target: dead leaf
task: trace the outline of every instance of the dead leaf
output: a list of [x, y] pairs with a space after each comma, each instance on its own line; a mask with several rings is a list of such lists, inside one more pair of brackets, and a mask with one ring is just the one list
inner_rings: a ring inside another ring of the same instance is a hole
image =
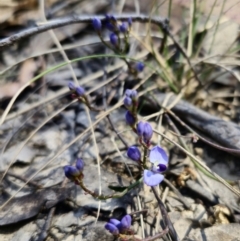
[[34, 77], [35, 72], [41, 67], [42, 63], [41, 61], [36, 61], [33, 59], [29, 59], [25, 61], [24, 61], [19, 71], [19, 73], [18, 82], [6, 83], [0, 86], [0, 99], [13, 97], [20, 88]]

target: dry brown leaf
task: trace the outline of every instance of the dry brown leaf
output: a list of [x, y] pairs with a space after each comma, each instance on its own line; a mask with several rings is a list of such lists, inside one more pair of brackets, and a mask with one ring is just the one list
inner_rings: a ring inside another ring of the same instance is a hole
[[35, 0], [16, 1], [13, 0], [1, 0], [0, 3], [0, 23], [7, 22], [5, 21], [10, 21], [10, 23], [12, 18], [14, 21], [14, 14], [16, 11], [25, 9], [25, 8], [29, 10], [30, 9], [37, 6], [37, 1]]
[[24, 84], [33, 78], [34, 74], [36, 71], [38, 66], [36, 62], [32, 59], [29, 59], [27, 60], [23, 63], [19, 72], [19, 76], [18, 79], [20, 83], [21, 84], [23, 85]]
[[16, 82], [12, 83], [7, 83], [2, 86], [0, 86], [0, 99], [4, 98], [8, 98], [14, 96], [14, 94], [18, 91], [21, 86], [21, 84]]
[[6, 83], [0, 86], [0, 99], [4, 98], [8, 98], [14, 96], [14, 95], [19, 89], [22, 86], [33, 78], [35, 73], [42, 64], [42, 62], [40, 61], [36, 61], [32, 59], [29, 59], [24, 62], [23, 63], [19, 71], [19, 73], [18, 82]]

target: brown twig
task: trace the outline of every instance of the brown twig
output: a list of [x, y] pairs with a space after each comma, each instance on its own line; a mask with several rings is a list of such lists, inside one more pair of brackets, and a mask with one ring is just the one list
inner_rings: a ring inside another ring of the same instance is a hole
[[[73, 24], [82, 23], [91, 23], [93, 18], [97, 17], [101, 20], [102, 20], [106, 19], [104, 15], [94, 16], [89, 16], [83, 15], [79, 16], [75, 15], [75, 16], [68, 18], [64, 18], [52, 20], [39, 26], [28, 29], [21, 32], [13, 35], [9, 37], [5, 38], [0, 41], [0, 49], [7, 46], [11, 45], [19, 41], [24, 38], [25, 38], [44, 32], [48, 30], [57, 28]], [[120, 15], [114, 15], [114, 16], [117, 20], [124, 21], [129, 20], [127, 19], [132, 18], [132, 21], [147, 22], [149, 22], [149, 16], [141, 14], [122, 14]], [[165, 29], [167, 24], [168, 26], [168, 20], [167, 18], [157, 17], [151, 17], [151, 22]]]
[[155, 187], [152, 187], [152, 190], [155, 196], [155, 198], [156, 198], [161, 212], [164, 224], [169, 230], [169, 233], [173, 241], [180, 241], [180, 240], [172, 223], [165, 208], [165, 207], [158, 194]]

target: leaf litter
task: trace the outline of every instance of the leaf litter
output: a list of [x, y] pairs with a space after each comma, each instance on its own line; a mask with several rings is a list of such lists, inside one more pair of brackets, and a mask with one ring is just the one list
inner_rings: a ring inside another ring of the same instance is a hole
[[[145, 228], [141, 224], [139, 215], [135, 216], [134, 227], [141, 238], [143, 229], [150, 231], [150, 227], [156, 227], [152, 234], [157, 232], [159, 225], [156, 221], [156, 202], [148, 189], [140, 191], [140, 187], [121, 198], [109, 200], [101, 203], [100, 212], [97, 225], [95, 224], [99, 202], [70, 183], [65, 184], [62, 166], [73, 162], [77, 156], [82, 156], [88, 160], [86, 178], [90, 188], [99, 191], [98, 186], [96, 155], [92, 138], [87, 136], [75, 143], [41, 171], [41, 167], [61, 149], [89, 125], [87, 116], [80, 104], [73, 104], [56, 116], [27, 143], [10, 167], [9, 172], [2, 181], [1, 186], [2, 196], [0, 200], [2, 206], [23, 184], [23, 180], [9, 174], [13, 173], [28, 179], [31, 175], [40, 170], [38, 174], [32, 181], [40, 186], [31, 185], [31, 182], [22, 189], [20, 193], [4, 206], [0, 212], [1, 240], [39, 240], [46, 222], [44, 218], [55, 207], [56, 211], [53, 216], [47, 240], [51, 240], [54, 236], [61, 240], [99, 240], [99, 234], [107, 240], [112, 240], [103, 227], [109, 216], [120, 217], [126, 213], [136, 211], [138, 196], [136, 190], [140, 193], [141, 207], [149, 209], [149, 213], [143, 217]], [[166, 174], [166, 178], [174, 188], [178, 190], [190, 206], [188, 210], [173, 188], [166, 183], [162, 184], [159, 192], [166, 193], [165, 203], [170, 217], [181, 240], [212, 240], [239, 240], [239, 224], [237, 220], [239, 213], [239, 198], [220, 183], [208, 177], [192, 164], [189, 157], [179, 149], [170, 144], [163, 142], [164, 146], [177, 157], [174, 162], [170, 161], [170, 171]], [[206, 91], [193, 82], [194, 88], [188, 93], [186, 103], [181, 101], [177, 103], [170, 109], [193, 129], [195, 133], [218, 145], [233, 149], [240, 149], [238, 141], [238, 97], [232, 97], [236, 92], [236, 84], [229, 84], [231, 78], [227, 75], [222, 84], [214, 77], [207, 90], [211, 95], [206, 97], [208, 103], [205, 107], [192, 90], [201, 93]], [[127, 164], [135, 176], [140, 171], [128, 161], [124, 163], [125, 153], [124, 146], [117, 140], [118, 145], [122, 156], [116, 151], [110, 138], [113, 133], [106, 119], [95, 129], [97, 142], [99, 146], [102, 165], [101, 175], [102, 191], [106, 193], [111, 192], [107, 185], [126, 186], [132, 181], [126, 166]], [[210, 168], [228, 181], [236, 182], [239, 176], [238, 163], [238, 156], [230, 151], [218, 150], [199, 140], [195, 143], [191, 142], [192, 133], [186, 130], [178, 123], [173, 121], [195, 156], [200, 154], [199, 158]], [[59, 103], [52, 103], [44, 105], [39, 110], [35, 120], [27, 119], [28, 112], [20, 116], [21, 122], [11, 122], [12, 127], [22, 129], [14, 134], [14, 141], [10, 142], [1, 158], [1, 172], [6, 169], [24, 136], [28, 136], [36, 122], [36, 126], [54, 111], [70, 101], [70, 95], [58, 99]], [[23, 63], [19, 70], [13, 70], [18, 77], [16, 82], [9, 83], [5, 79], [4, 87], [0, 89], [2, 98], [8, 98], [13, 96], [18, 88], [35, 76], [36, 72], [40, 67], [36, 60], [30, 59]], [[121, 110], [112, 112], [116, 128], [129, 142], [134, 143], [136, 139], [125, 126]], [[66, 69], [66, 74], [59, 85], [48, 86], [43, 92], [32, 92], [34, 86], [24, 94], [30, 96], [26, 102], [33, 99], [45, 98], [46, 92], [50, 92], [60, 89], [65, 80], [66, 85], [70, 78]], [[63, 37], [58, 37], [60, 41], [74, 42], [78, 39], [84, 38], [82, 30], [87, 31], [83, 25], [67, 33], [62, 29]], [[123, 89], [121, 85], [114, 82], [109, 87], [109, 104], [112, 105], [121, 98]], [[102, 69], [102, 62], [97, 60], [89, 60], [85, 64], [79, 63], [75, 66], [81, 69], [81, 76], [93, 72], [92, 65], [97, 69]], [[142, 116], [157, 113], [160, 109], [147, 101], [142, 106]], [[220, 54], [224, 55], [230, 42], [221, 43], [217, 41], [212, 49], [212, 54]], [[46, 65], [52, 65], [62, 61], [59, 54], [52, 54], [46, 60]], [[179, 138], [172, 133], [164, 122], [162, 128], [163, 132], [177, 142]], [[213, 103], [221, 89], [226, 96], [224, 105], [217, 102]], [[97, 89], [93, 96], [94, 103], [99, 104], [103, 93]], [[6, 121], [1, 127], [2, 138], [6, 137], [10, 122]], [[149, 93], [155, 95], [160, 105], [166, 96], [158, 91]], [[86, 83], [86, 88], [90, 89], [102, 80], [100, 78]], [[84, 51], [79, 49], [67, 52], [71, 59]], [[92, 54], [102, 50], [101, 44], [86, 50]], [[89, 8], [89, 4], [83, 4], [87, 13], [97, 13], [98, 9]], [[58, 84], [58, 77], [56, 73], [47, 80]], [[14, 107], [16, 111], [24, 106], [20, 98]], [[52, 47], [52, 41], [45, 45], [42, 40], [43, 46], [41, 50]], [[124, 79], [126, 86], [133, 86], [135, 82]], [[236, 28], [228, 28], [232, 36], [236, 36]], [[220, 39], [225, 29], [220, 29], [216, 38]], [[30, 46], [36, 46], [37, 37], [33, 37]], [[207, 53], [209, 49], [206, 42], [203, 46], [203, 52]], [[19, 53], [30, 53], [30, 49], [22, 49]], [[234, 119], [229, 115], [229, 111], [235, 111]], [[106, 9], [107, 3], [103, 0], [104, 12], [108, 12]], [[98, 115], [91, 115], [92, 120], [97, 120]], [[213, 74], [219, 72], [218, 68], [211, 70]], [[173, 9], [177, 9], [178, 3], [174, 3]], [[133, 6], [126, 5], [125, 11]], [[50, 39], [48, 33], [43, 33], [46, 37]], [[4, 50], [4, 54], [9, 55], [8, 50]], [[237, 106], [228, 107], [235, 102]], [[185, 4], [186, 10], [191, 6]], [[69, 41], [69, 34], [73, 38]], [[21, 137], [20, 133], [27, 133]], [[167, 92], [169, 88], [162, 89]], [[190, 106], [187, 102], [195, 104]], [[171, 168], [176, 170], [171, 173]], [[205, 112], [197, 108], [203, 108]], [[143, 2], [139, 1], [142, 7]], [[212, 42], [209, 36], [208, 41]], [[235, 188], [239, 190], [235, 183]]]

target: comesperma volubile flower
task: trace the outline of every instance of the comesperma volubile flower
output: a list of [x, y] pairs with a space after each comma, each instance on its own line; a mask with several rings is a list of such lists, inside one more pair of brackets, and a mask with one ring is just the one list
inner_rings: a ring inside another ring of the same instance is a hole
[[105, 226], [105, 230], [106, 228], [110, 233], [114, 235], [118, 235], [119, 234], [119, 230], [118, 229], [115, 225], [111, 223], [107, 223]]
[[132, 115], [130, 111], [127, 111], [125, 115], [125, 119], [127, 124], [131, 126], [135, 124], [136, 121], [134, 116]]
[[73, 181], [75, 178], [79, 176], [80, 172], [77, 168], [73, 166], [67, 165], [68, 166], [64, 166], [64, 168], [65, 176], [69, 179]]
[[84, 163], [82, 159], [80, 158], [78, 158], [76, 162], [76, 165], [74, 166], [68, 165], [64, 166], [64, 172], [66, 177], [72, 181], [76, 181], [78, 179], [83, 177], [83, 176], [82, 172], [84, 167]]
[[147, 144], [149, 144], [150, 140], [151, 139], [153, 134], [153, 130], [151, 126], [148, 122], [144, 122], [140, 121], [137, 125], [136, 129], [137, 131], [138, 136]]
[[129, 23], [123, 22], [119, 27], [119, 31], [123, 33], [126, 33], [127, 32], [129, 27], [128, 24]]
[[137, 94], [138, 94], [136, 90], [126, 89], [125, 94], [126, 96], [131, 98], [132, 99], [137, 99]]
[[109, 37], [111, 44], [115, 46], [118, 44], [118, 37], [115, 33], [111, 33]]
[[131, 26], [132, 26], [132, 18], [128, 18], [128, 25]]
[[123, 101], [126, 108], [130, 108], [131, 107], [133, 103], [132, 104], [132, 99], [130, 97], [126, 96], [124, 99], [124, 101]]
[[82, 159], [80, 158], [78, 158], [76, 162], [76, 168], [80, 171], [82, 172], [84, 167], [84, 163]]
[[138, 99], [137, 96], [138, 94], [136, 90], [132, 90], [128, 89], [125, 92], [125, 94], [124, 105], [128, 108], [132, 107], [133, 105], [136, 107], [137, 107], [137, 103], [138, 105], [137, 100]]
[[138, 72], [142, 72], [144, 68], [144, 64], [141, 62], [137, 62], [135, 65], [135, 70]]
[[81, 97], [82, 96], [85, 94], [85, 91], [83, 87], [79, 86], [75, 89], [77, 95]]
[[112, 15], [110, 15], [106, 14], [105, 17], [105, 27], [110, 31], [116, 31], [117, 22], [116, 18]]
[[77, 89], [76, 88], [74, 83], [70, 81], [68, 84], [68, 88], [73, 91], [73, 90]]
[[159, 146], [156, 146], [151, 149], [149, 157], [149, 161], [150, 161], [152, 165], [151, 170], [146, 170], [145, 168], [143, 175], [143, 180], [146, 185], [151, 186], [155, 186], [161, 183], [164, 178], [164, 177], [161, 173], [165, 171], [167, 169], [168, 161], [168, 157], [165, 151]]
[[96, 17], [95, 16], [92, 20], [93, 28], [94, 26], [95, 31], [99, 31], [97, 32], [101, 31], [102, 27], [102, 24], [100, 19]]
[[105, 227], [108, 231], [114, 235], [123, 234], [129, 233], [127, 232], [130, 231], [131, 223], [132, 219], [130, 215], [125, 215], [120, 221], [116, 219], [110, 219], [110, 220], [105, 226]]
[[131, 160], [136, 161], [140, 161], [141, 159], [141, 153], [139, 149], [135, 146], [132, 146], [128, 148], [127, 155]]

